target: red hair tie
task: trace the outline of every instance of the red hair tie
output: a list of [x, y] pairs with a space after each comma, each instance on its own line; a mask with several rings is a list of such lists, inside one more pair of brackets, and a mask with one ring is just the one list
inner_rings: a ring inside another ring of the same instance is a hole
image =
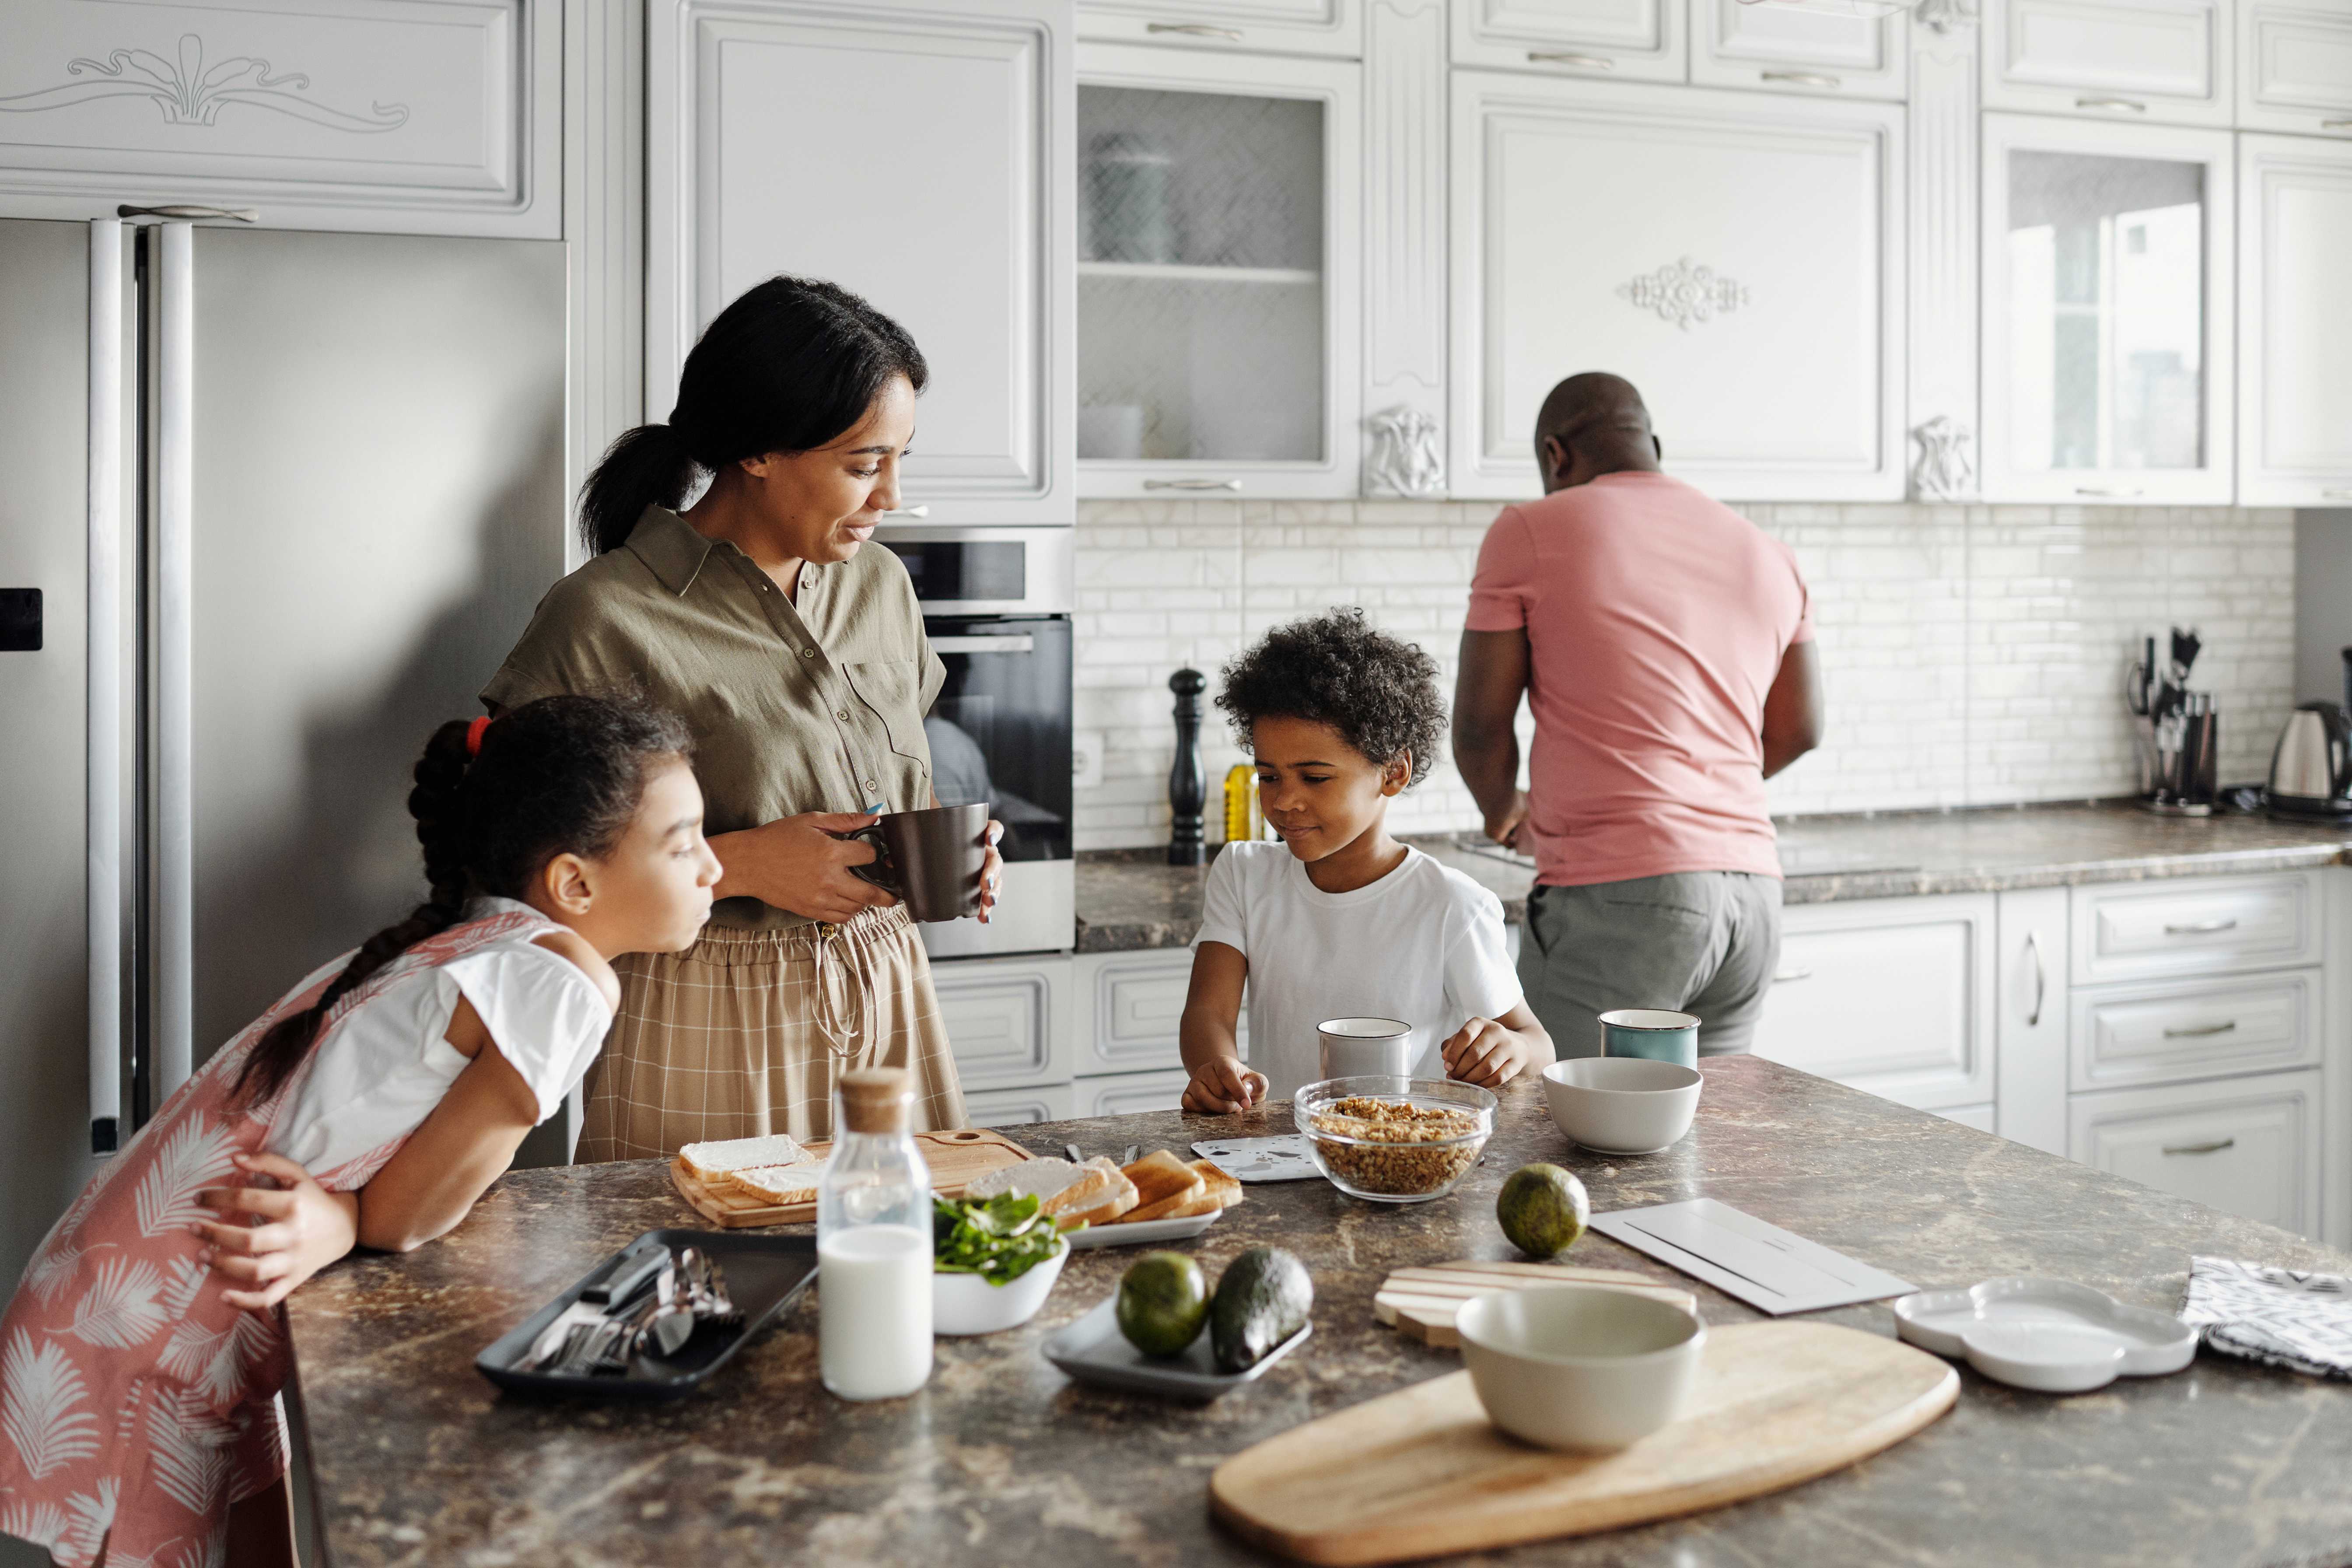
[[478, 756], [485, 731], [492, 721], [490, 715], [478, 716], [470, 721], [467, 733], [466, 743], [469, 760]]

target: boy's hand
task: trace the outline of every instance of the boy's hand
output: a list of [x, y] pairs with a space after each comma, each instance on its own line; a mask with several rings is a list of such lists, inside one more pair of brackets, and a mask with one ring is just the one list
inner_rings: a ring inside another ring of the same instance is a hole
[[1473, 1016], [1442, 1046], [1442, 1057], [1449, 1078], [1489, 1089], [1497, 1088], [1519, 1075], [1534, 1063], [1537, 1053], [1531, 1041], [1495, 1020]]
[[221, 1299], [232, 1306], [256, 1311], [268, 1311], [320, 1268], [344, 1256], [355, 1245], [357, 1207], [354, 1195], [326, 1193], [302, 1166], [279, 1155], [237, 1155], [234, 1162], [242, 1171], [278, 1179], [282, 1188], [247, 1187], [205, 1189], [196, 1201], [216, 1214], [257, 1215], [265, 1222], [256, 1226], [198, 1220], [190, 1228], [209, 1245], [205, 1257], [213, 1273], [225, 1282]]
[[1181, 1108], [1190, 1111], [1222, 1114], [1244, 1111], [1265, 1100], [1269, 1085], [1264, 1076], [1244, 1067], [1237, 1058], [1220, 1055], [1196, 1068], [1182, 1097]]

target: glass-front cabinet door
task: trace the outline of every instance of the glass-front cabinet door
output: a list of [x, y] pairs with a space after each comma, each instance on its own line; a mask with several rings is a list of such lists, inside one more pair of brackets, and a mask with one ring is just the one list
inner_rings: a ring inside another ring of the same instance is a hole
[[2231, 500], [2233, 147], [2228, 132], [2095, 125], [2011, 115], [1985, 116], [1983, 396], [1983, 491], [1989, 500], [2226, 503]]
[[1355, 493], [1358, 442], [1358, 67], [1351, 63], [1230, 56], [1204, 58], [1172, 49], [1100, 46], [1081, 50], [1078, 89], [1077, 450], [1081, 495], [1329, 496]]

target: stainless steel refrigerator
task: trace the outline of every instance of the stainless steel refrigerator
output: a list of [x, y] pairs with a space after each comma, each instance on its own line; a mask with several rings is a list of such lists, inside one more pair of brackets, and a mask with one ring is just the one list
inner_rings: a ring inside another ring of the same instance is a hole
[[414, 758], [435, 723], [479, 710], [474, 696], [563, 566], [564, 259], [560, 243], [304, 233], [136, 220], [90, 223], [0, 221], [0, 1289], [13, 1283], [38, 1238], [92, 1170], [185, 1077], [301, 974], [405, 911], [423, 889], [405, 799]]

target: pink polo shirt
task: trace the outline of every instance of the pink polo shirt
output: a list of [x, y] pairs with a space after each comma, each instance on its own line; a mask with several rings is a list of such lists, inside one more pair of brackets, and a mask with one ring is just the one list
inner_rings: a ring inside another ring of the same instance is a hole
[[1763, 702], [1789, 646], [1811, 638], [1808, 594], [1790, 552], [1744, 518], [1685, 483], [1657, 473], [1620, 472], [1501, 511], [1481, 546], [1466, 626], [1476, 632], [1526, 628], [1530, 646], [1530, 704], [1536, 730], [1528, 764], [1530, 808], [1517, 844], [1536, 858], [1538, 882], [1567, 887], [1707, 869], [1781, 875], [1761, 775]]

